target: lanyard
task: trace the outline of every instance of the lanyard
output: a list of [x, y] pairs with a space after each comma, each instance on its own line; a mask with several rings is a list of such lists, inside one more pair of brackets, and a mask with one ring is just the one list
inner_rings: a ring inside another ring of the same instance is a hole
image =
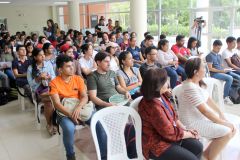
[[169, 111], [172, 117], [173, 117], [173, 112], [169, 106], [167, 104], [161, 96], [161, 99], [165, 108]]
[[[162, 102], [164, 106], [170, 113], [174, 120], [174, 118], [173, 111], [171, 109], [167, 104], [161, 96], [161, 98]], [[176, 127], [177, 126], [175, 121], [173, 121], [173, 126]]]

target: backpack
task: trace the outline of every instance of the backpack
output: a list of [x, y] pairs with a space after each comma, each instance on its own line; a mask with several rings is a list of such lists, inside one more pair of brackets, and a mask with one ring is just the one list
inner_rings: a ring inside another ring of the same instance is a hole
[[240, 57], [236, 54], [234, 54], [231, 58], [231, 60], [232, 64], [237, 65], [235, 66], [240, 67]]
[[127, 149], [127, 154], [129, 158], [134, 159], [132, 158], [137, 158], [138, 156], [137, 157], [136, 145], [136, 141], [135, 136], [136, 138], [135, 133], [136, 135], [135, 129], [133, 124], [129, 123], [127, 124], [126, 124], [124, 132], [125, 137], [125, 141]]
[[229, 95], [231, 99], [234, 104], [240, 104], [240, 82], [236, 80], [234, 80], [232, 85], [230, 89]]
[[8, 97], [10, 90], [9, 88], [5, 87], [0, 87], [0, 106], [3, 105], [7, 104], [8, 102]]

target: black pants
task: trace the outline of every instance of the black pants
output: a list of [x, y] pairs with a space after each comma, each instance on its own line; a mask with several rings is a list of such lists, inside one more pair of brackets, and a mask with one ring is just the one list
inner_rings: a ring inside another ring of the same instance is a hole
[[202, 143], [195, 139], [185, 139], [173, 144], [164, 152], [158, 157], [157, 157], [152, 154], [150, 154], [150, 158], [156, 160], [199, 160], [201, 157], [203, 149], [203, 147]]

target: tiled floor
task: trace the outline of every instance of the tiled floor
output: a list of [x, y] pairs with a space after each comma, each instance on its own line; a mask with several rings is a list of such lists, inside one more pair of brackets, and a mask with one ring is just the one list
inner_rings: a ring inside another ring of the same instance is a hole
[[[45, 121], [43, 117], [41, 118], [42, 122], [41, 126], [38, 126], [36, 121], [34, 118], [34, 111], [32, 106], [26, 104], [27, 108], [26, 111], [21, 111], [20, 106], [17, 101], [13, 101], [4, 106], [0, 106], [0, 160], [64, 160], [64, 155], [63, 151], [59, 142], [59, 135], [57, 135], [50, 137], [46, 131], [45, 126]], [[76, 137], [76, 151], [78, 160], [97, 160], [95, 150], [90, 131], [87, 127], [77, 132]], [[226, 110], [227, 112], [240, 115], [240, 105], [236, 105], [232, 106], [226, 106]]]
[[[0, 160], [64, 160], [64, 152], [60, 144], [59, 135], [56, 135], [52, 137], [49, 136], [45, 129], [46, 123], [43, 117], [41, 117], [41, 126], [37, 125], [37, 123], [34, 118], [34, 111], [32, 106], [28, 105], [26, 111], [21, 111], [20, 106], [17, 101], [13, 101], [4, 106], [0, 106]], [[95, 148], [92, 139], [90, 131], [88, 127], [86, 127], [76, 132], [76, 149], [75, 149], [78, 160], [96, 160]]]

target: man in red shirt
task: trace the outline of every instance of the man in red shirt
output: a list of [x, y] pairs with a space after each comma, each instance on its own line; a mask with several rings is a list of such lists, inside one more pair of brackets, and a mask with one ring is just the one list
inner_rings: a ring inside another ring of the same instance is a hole
[[176, 44], [172, 46], [171, 50], [175, 53], [179, 60], [179, 64], [182, 65], [184, 65], [188, 59], [191, 55], [190, 50], [188, 48], [184, 47], [185, 37], [186, 36], [181, 35], [177, 35], [176, 40]]

